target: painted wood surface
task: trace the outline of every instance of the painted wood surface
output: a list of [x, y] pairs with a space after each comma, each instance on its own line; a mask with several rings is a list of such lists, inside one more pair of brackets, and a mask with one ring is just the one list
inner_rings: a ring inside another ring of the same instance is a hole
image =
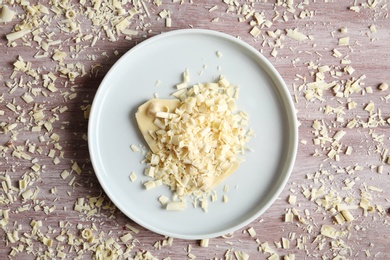
[[[389, 2], [384, 0], [330, 1], [321, 0], [293, 1], [156, 1], [122, 1], [126, 15], [118, 16], [119, 7], [112, 15], [104, 2], [93, 10], [98, 1], [87, 2], [83, 5], [75, 1], [63, 1], [19, 3], [21, 1], [0, 1], [2, 5], [8, 6], [17, 15], [9, 22], [0, 24], [0, 171], [2, 186], [0, 190], [1, 228], [0, 254], [2, 259], [12, 253], [14, 259], [61, 258], [63, 251], [68, 259], [77, 258], [88, 259], [96, 257], [109, 248], [123, 257], [135, 257], [137, 253], [149, 251], [156, 258], [186, 259], [194, 257], [198, 259], [221, 259], [239, 256], [240, 252], [252, 259], [275, 259], [295, 255], [295, 259], [386, 259], [390, 252], [389, 209], [390, 162], [387, 151], [389, 147], [390, 89], [379, 89], [382, 83], [390, 84], [390, 19], [388, 15]], [[91, 165], [86, 138], [89, 109], [97, 89], [105, 74], [122, 55], [138, 43], [157, 34], [184, 28], [202, 28], [220, 31], [240, 38], [257, 49], [277, 68], [290, 90], [297, 112], [300, 142], [295, 166], [287, 185], [276, 202], [257, 220], [231, 236], [210, 239], [208, 247], [201, 247], [200, 242], [174, 239], [172, 245], [162, 242], [166, 238], [138, 226], [116, 209], [102, 191]], [[114, 25], [119, 17], [127, 17], [134, 6], [137, 11], [127, 27], [139, 33], [126, 39], [123, 33], [118, 35]], [[23, 27], [23, 18], [33, 22], [32, 32], [12, 42], [7, 41], [6, 35]], [[100, 11], [110, 21], [97, 26], [90, 19]], [[347, 209], [355, 219], [338, 224], [337, 220], [343, 209]], [[96, 239], [89, 244], [82, 236], [85, 229], [91, 229]], [[321, 232], [328, 225], [336, 229], [338, 237], [332, 238]], [[65, 17], [71, 15], [67, 10], [77, 10], [76, 16], [67, 29]], [[302, 41], [288, 37], [286, 32], [296, 29]], [[28, 186], [20, 192], [19, 180], [25, 178]], [[120, 238], [129, 232], [133, 238], [123, 243]], [[79, 200], [85, 200], [85, 207], [79, 210], [75, 206]], [[258, 27], [261, 33], [255, 38], [251, 33], [253, 27]], [[167, 19], [163, 10], [168, 11], [172, 26], [166, 27]], [[345, 130], [345, 135], [338, 141], [334, 134]], [[294, 215], [292, 222], [286, 222], [285, 217], [289, 212]], [[350, 40], [347, 45], [340, 45], [339, 40], [346, 37]], [[15, 72], [17, 59], [25, 64]], [[246, 231], [252, 227], [256, 233], [252, 238]], [[78, 72], [74, 80], [69, 80], [70, 72]], [[113, 42], [106, 28], [113, 28]], [[288, 200], [295, 196], [297, 201], [293, 206]], [[259, 15], [265, 19], [259, 23], [254, 14]], [[313, 97], [308, 100], [310, 89], [314, 89]], [[129, 229], [129, 225], [138, 229], [138, 234]], [[34, 101], [27, 102], [26, 92]], [[71, 176], [60, 175], [67, 170]], [[67, 54], [61, 63], [61, 53]], [[58, 68], [69, 68], [61, 73]], [[42, 226], [33, 223], [42, 220]], [[48, 8], [47, 15], [41, 5]], [[46, 50], [42, 43], [49, 43]], [[72, 31], [72, 25], [80, 26]], [[281, 244], [288, 239], [289, 245]]]

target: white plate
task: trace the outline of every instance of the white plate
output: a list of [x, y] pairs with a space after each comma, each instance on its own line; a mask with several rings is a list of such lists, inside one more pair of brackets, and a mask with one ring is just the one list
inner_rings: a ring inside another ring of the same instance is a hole
[[[257, 218], [273, 203], [284, 187], [289, 177], [295, 159], [298, 139], [296, 118], [292, 101], [284, 82], [273, 66], [256, 50], [249, 45], [231, 36], [213, 31], [193, 29], [187, 29], [162, 34], [144, 41], [127, 52], [111, 69], [102, 82], [95, 96], [90, 114], [88, 134], [91, 160], [98, 179], [104, 190], [115, 205], [126, 215], [139, 224], [157, 233], [175, 238], [194, 239], [211, 238], [232, 232], [245, 226]], [[146, 178], [143, 174], [144, 166], [140, 162], [143, 158], [142, 154], [131, 151], [130, 144], [146, 144], [138, 130], [134, 115], [139, 105], [153, 97], [153, 93], [158, 93], [160, 98], [167, 98], [174, 90], [174, 85], [181, 81], [181, 74], [187, 67], [190, 71], [191, 83], [207, 82], [214, 80], [222, 74], [231, 82], [240, 86], [240, 95], [237, 103], [238, 109], [247, 112], [250, 118], [250, 126], [257, 134], [247, 145], [255, 151], [245, 154], [246, 161], [242, 163], [238, 170], [217, 187], [218, 201], [209, 204], [209, 209], [207, 213], [190, 205], [185, 211], [179, 212], [164, 211], [157, 199], [162, 193], [170, 198], [170, 192], [165, 185], [147, 192], [141, 184]], [[129, 175], [132, 170], [139, 176], [136, 182], [130, 182]], [[227, 194], [229, 200], [226, 204], [222, 202], [222, 194]], [[228, 192], [223, 192], [223, 188], [226, 183], [230, 188]], [[216, 55], [217, 50], [223, 53], [222, 58]], [[156, 86], [158, 80], [161, 84]]]

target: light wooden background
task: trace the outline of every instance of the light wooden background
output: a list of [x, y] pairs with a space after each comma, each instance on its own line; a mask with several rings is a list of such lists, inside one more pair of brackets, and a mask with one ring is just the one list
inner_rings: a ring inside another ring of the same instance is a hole
[[[185, 0], [181, 2], [161, 0], [161, 5], [157, 6], [158, 1], [145, 0], [137, 10], [148, 9], [150, 16], [135, 15], [128, 28], [139, 26], [138, 34], [126, 41], [124, 34], [109, 42], [101, 26], [93, 26], [82, 13], [77, 16], [83, 35], [101, 32], [101, 36], [93, 47], [90, 40], [76, 42], [77, 33], [64, 33], [57, 22], [64, 19], [63, 14], [37, 26], [43, 30], [38, 34], [45, 42], [50, 36], [53, 41], [61, 39], [61, 43], [49, 46], [47, 58], [34, 59], [34, 55], [44, 52], [29, 33], [22, 39], [15, 40], [16, 46], [10, 46], [5, 38], [24, 17], [25, 11], [17, 1], [0, 1], [18, 14], [11, 22], [0, 24], [0, 172], [3, 184], [0, 193], [1, 220], [8, 214], [8, 223], [1, 228], [0, 255], [3, 260], [11, 253], [16, 255], [12, 259], [59, 258], [64, 251], [67, 259], [79, 258], [86, 259], [96, 257], [98, 246], [111, 237], [118, 243], [118, 249], [125, 251], [128, 245], [134, 244], [132, 251], [120, 257], [134, 257], [137, 252], [149, 251], [156, 258], [186, 259], [194, 256], [198, 259], [223, 259], [243, 251], [252, 259], [267, 259], [271, 254], [258, 249], [265, 241], [280, 258], [294, 253], [296, 259], [387, 259], [390, 252], [389, 201], [390, 165], [380, 157], [389, 146], [389, 129], [390, 107], [386, 96], [390, 94], [390, 89], [382, 91], [377, 88], [383, 82], [390, 84], [390, 20], [388, 16], [389, 2], [382, 0], [350, 0], [236, 1], [229, 13], [227, 1]], [[208, 247], [200, 247], [199, 242], [174, 239], [172, 244], [156, 249], [154, 244], [166, 238], [138, 226], [116, 209], [104, 195], [91, 167], [86, 140], [87, 124], [86, 114], [100, 83], [108, 69], [127, 51], [140, 42], [159, 33], [184, 28], [203, 28], [221, 31], [240, 38], [262, 52], [282, 75], [294, 99], [300, 124], [299, 133], [300, 144], [294, 169], [287, 185], [279, 198], [264, 215], [242, 230], [236, 231], [232, 238], [211, 238]], [[307, 84], [315, 81], [316, 66], [325, 66], [338, 75], [325, 72], [325, 82], [334, 82], [344, 89], [348, 81], [365, 76], [359, 83], [362, 90], [345, 97], [337, 97], [332, 89], [324, 90], [321, 100], [306, 100], [304, 94]], [[325, 193], [319, 199], [330, 194], [351, 207], [350, 211], [355, 219], [345, 224], [335, 224], [334, 212], [305, 197], [301, 192], [322, 187]], [[330, 137], [339, 130], [346, 131], [339, 154], [340, 160], [330, 159], [326, 156], [332, 144], [328, 141], [322, 146], [313, 143], [316, 133], [312, 126], [315, 119], [326, 125]], [[78, 63], [85, 67], [85, 75], [81, 75], [73, 82], [60, 76], [56, 69], [58, 63], [51, 58], [57, 48], [68, 54], [64, 63]], [[252, 17], [240, 22], [241, 15], [236, 12], [246, 5], [272, 22], [271, 27], [262, 27], [260, 36], [254, 37], [250, 34]], [[86, 202], [90, 197], [103, 197], [102, 207], [92, 206], [98, 211], [92, 217], [87, 216], [88, 210], [78, 212], [73, 209], [77, 200], [83, 197]], [[26, 62], [31, 62], [31, 68], [39, 74], [36, 80], [20, 71], [12, 79], [13, 67], [19, 56]], [[43, 122], [52, 120], [52, 129], [48, 130], [43, 126], [39, 132], [32, 132], [32, 126], [36, 125], [32, 113], [41, 108], [44, 112]], [[19, 180], [25, 175], [30, 175], [30, 185], [26, 188], [37, 192], [36, 198], [24, 200], [19, 188]], [[94, 226], [95, 247], [82, 249], [81, 231]], [[336, 239], [320, 236], [322, 225], [331, 225], [346, 235]], [[43, 85], [43, 75], [51, 72], [58, 78], [53, 85], [59, 90], [53, 93]], [[296, 29], [311, 39], [297, 41], [286, 36], [286, 29]], [[300, 222], [296, 216], [290, 224], [283, 220], [288, 209], [297, 209], [305, 223]], [[64, 181], [59, 174], [65, 170], [70, 171], [75, 161], [83, 169], [80, 175], [74, 172]], [[169, 10], [172, 21], [172, 27], [165, 27], [165, 19], [158, 17], [163, 9]], [[366, 215], [359, 205], [366, 195], [372, 208]], [[347, 64], [342, 64], [342, 60], [348, 60], [354, 71], [351, 75], [344, 71]], [[64, 7], [72, 5], [75, 10], [81, 5], [75, 1], [62, 1]], [[349, 46], [339, 46], [338, 39], [349, 36]], [[35, 100], [28, 104], [21, 98], [27, 91]], [[345, 126], [355, 117], [360, 125], [351, 129]], [[290, 240], [290, 248], [278, 248], [283, 238]], [[133, 238], [124, 244], [119, 238], [130, 232]], [[364, 109], [371, 100], [376, 108], [370, 113]], [[256, 237], [250, 237], [245, 230], [251, 227], [257, 232]], [[289, 204], [288, 199], [291, 194], [297, 197], [297, 205]], [[42, 220], [42, 226], [34, 230], [32, 220]], [[54, 149], [59, 162], [55, 165], [49, 149]], [[30, 168], [35, 162], [42, 167], [36, 173]], [[370, 119], [380, 123], [369, 127], [363, 127]], [[125, 225], [130, 225], [139, 229], [139, 233], [131, 232]], [[267, 31], [278, 31], [281, 35], [274, 38]], [[348, 102], [356, 102], [356, 109], [348, 109]], [[352, 155], [346, 155], [345, 150], [350, 145], [353, 149]], [[71, 246], [68, 234], [73, 234], [76, 242]], [[122, 6], [128, 11], [133, 7], [133, 2]], [[59, 141], [51, 139], [52, 132], [59, 135]], [[27, 158], [18, 158], [18, 151], [27, 154]], [[334, 48], [341, 52], [341, 57], [334, 57]], [[351, 189], [343, 188], [351, 181], [355, 182]], [[44, 245], [49, 238], [54, 239], [51, 246]], [[29, 152], [27, 147], [36, 145], [37, 150]], [[7, 188], [7, 175], [14, 190]], [[42, 90], [36, 96], [30, 93], [34, 89]], [[340, 109], [330, 113], [326, 113], [330, 107]], [[40, 3], [50, 9], [51, 4], [45, 1]], [[64, 231], [62, 242], [55, 239]], [[74, 185], [67, 185], [74, 175]], [[59, 109], [64, 106], [68, 109], [61, 113]], [[372, 87], [372, 93], [367, 93], [367, 87]], [[378, 166], [383, 167], [382, 173], [378, 173]], [[291, 2], [291, 9], [283, 2]], [[49, 11], [48, 17], [53, 17], [53, 12]], [[275, 48], [277, 55], [270, 55]], [[342, 117], [344, 122], [336, 121]]]

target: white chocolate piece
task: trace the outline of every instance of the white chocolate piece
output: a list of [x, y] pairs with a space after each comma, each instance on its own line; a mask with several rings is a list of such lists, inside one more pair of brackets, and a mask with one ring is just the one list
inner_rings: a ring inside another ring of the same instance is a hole
[[303, 41], [309, 39], [309, 37], [302, 33], [297, 30], [299, 29], [286, 29], [287, 34], [286, 34], [288, 37], [297, 41]]
[[166, 204], [166, 210], [171, 211], [177, 211], [184, 210], [186, 208], [187, 204], [185, 202], [181, 202], [181, 201], [179, 202], [170, 202]]
[[12, 21], [15, 15], [15, 12], [10, 9], [7, 5], [3, 5], [1, 9], [0, 16], [0, 23], [6, 23]]
[[149, 133], [149, 131], [155, 131], [159, 129], [154, 122], [155, 117], [153, 116], [158, 112], [163, 112], [163, 108], [168, 108], [169, 111], [173, 111], [180, 105], [180, 101], [177, 99], [151, 99], [139, 107], [137, 112], [135, 115], [137, 122], [139, 128], [146, 142], [153, 153], [158, 153], [159, 149], [156, 142]]
[[203, 247], [208, 247], [209, 243], [209, 239], [202, 239], [200, 242], [200, 246]]

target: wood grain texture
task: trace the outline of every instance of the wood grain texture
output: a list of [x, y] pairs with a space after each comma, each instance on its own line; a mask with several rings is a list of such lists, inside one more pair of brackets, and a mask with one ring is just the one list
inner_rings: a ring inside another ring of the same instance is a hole
[[[103, 29], [94, 25], [82, 13], [77, 16], [83, 35], [101, 33], [100, 38], [93, 47], [90, 40], [76, 42], [77, 33], [63, 33], [56, 21], [65, 19], [56, 17], [38, 27], [43, 29], [39, 35], [44, 39], [61, 40], [60, 44], [49, 48], [48, 57], [37, 59], [33, 55], [44, 52], [33, 38], [33, 34], [28, 34], [25, 41], [18, 39], [14, 47], [9, 46], [5, 36], [14, 30], [24, 17], [25, 10], [18, 4], [9, 5], [20, 16], [7, 23], [0, 24], [0, 111], [5, 111], [0, 117], [0, 175], [4, 177], [0, 197], [0, 208], [4, 213], [9, 208], [9, 222], [1, 228], [0, 256], [4, 259], [21, 245], [24, 249], [11, 259], [30, 259], [57, 256], [57, 251], [66, 252], [68, 259], [77, 258], [88, 259], [96, 257], [96, 250], [92, 248], [79, 251], [82, 245], [69, 245], [67, 233], [79, 238], [83, 229], [96, 226], [95, 237], [103, 241], [113, 237], [124, 251], [127, 247], [118, 239], [129, 231], [133, 236], [134, 247], [128, 256], [133, 257], [137, 252], [148, 251], [156, 258], [186, 259], [193, 255], [200, 259], [221, 259], [234, 252], [245, 252], [252, 259], [267, 259], [271, 254], [262, 251], [260, 245], [266, 242], [281, 257], [295, 253], [295, 259], [310, 259], [315, 258], [334, 259], [338, 256], [348, 259], [386, 259], [390, 251], [389, 207], [390, 165], [381, 156], [390, 146], [389, 124], [390, 108], [387, 96], [390, 90], [380, 91], [377, 87], [384, 82], [390, 83], [390, 21], [387, 1], [324, 1], [292, 1], [296, 11], [274, 3], [283, 1], [237, 1], [236, 9], [226, 12], [229, 6], [222, 1], [195, 0], [182, 2], [162, 1], [161, 7], [144, 0], [151, 17], [135, 15], [129, 28], [143, 27], [131, 40], [125, 40], [123, 34], [114, 41], [109, 41]], [[184, 28], [202, 28], [220, 31], [240, 38], [260, 51], [277, 69], [285, 81], [294, 100], [300, 125], [299, 134], [300, 143], [294, 169], [287, 185], [276, 202], [258, 219], [229, 238], [213, 238], [206, 248], [200, 247], [199, 242], [174, 239], [171, 246], [154, 247], [155, 242], [166, 239], [137, 225], [116, 209], [105, 195], [96, 178], [89, 157], [86, 137], [88, 120], [85, 116], [101, 81], [106, 73], [121, 56], [138, 43], [157, 34]], [[328, 65], [332, 71], [341, 73], [337, 77], [327, 72], [325, 82], [339, 84], [342, 90], [349, 80], [353, 81], [364, 75], [360, 83], [362, 90], [347, 97], [337, 97], [332, 89], [324, 90], [320, 100], [306, 100], [303, 92], [307, 87], [306, 83], [314, 82], [318, 66]], [[326, 157], [332, 142], [326, 142], [322, 147], [313, 143], [316, 133], [312, 126], [315, 119], [325, 124], [330, 137], [340, 129], [346, 132], [341, 143], [339, 161]], [[56, 71], [60, 64], [51, 58], [57, 48], [66, 53], [65, 64], [82, 64], [87, 73], [71, 82]], [[240, 23], [237, 9], [245, 5], [272, 22], [272, 26], [261, 28], [261, 35], [256, 38], [250, 34], [252, 17]], [[321, 206], [318, 200], [334, 194], [332, 198], [350, 206], [354, 221], [342, 224], [334, 224], [337, 210]], [[11, 78], [16, 60], [21, 56], [25, 62], [31, 62], [31, 66], [39, 75], [36, 80], [22, 72]], [[25, 175], [30, 176], [30, 185], [26, 188], [38, 192], [36, 198], [24, 200], [18, 189], [18, 181]], [[36, 110], [42, 110], [44, 114], [43, 122], [51, 121], [53, 129], [33, 132], [32, 127], [41, 124], [32, 117]], [[346, 233], [337, 240], [320, 235], [321, 225], [330, 225]], [[92, 217], [87, 216], [89, 210], [75, 211], [74, 206], [79, 198], [89, 199], [96, 211]], [[54, 83], [58, 91], [52, 93], [44, 85], [42, 76], [50, 72], [58, 77]], [[286, 36], [286, 29], [296, 29], [313, 38], [303, 41], [296, 41]], [[320, 189], [321, 185], [325, 192], [316, 199], [307, 198], [301, 193], [305, 190]], [[164, 20], [157, 15], [164, 9], [171, 11], [172, 27], [167, 28]], [[365, 217], [360, 204], [365, 194], [369, 194], [371, 209]], [[285, 214], [293, 208], [299, 212], [301, 222], [296, 215], [292, 223], [284, 221]], [[27, 103], [20, 97], [25, 93], [30, 93], [34, 89], [39, 92], [32, 103]], [[341, 59], [350, 60], [354, 71], [351, 75], [343, 71], [347, 64], [342, 64]], [[31, 220], [42, 220], [42, 225], [35, 234], [31, 226]], [[290, 248], [277, 248], [283, 237], [290, 240]], [[349, 46], [338, 46], [338, 38], [349, 37]], [[346, 124], [355, 118], [360, 122], [358, 127], [348, 128]], [[83, 169], [80, 175], [71, 170], [75, 161]], [[291, 194], [297, 196], [297, 205], [290, 205], [287, 200]], [[371, 100], [376, 106], [371, 114], [364, 109]], [[14, 191], [7, 191], [6, 176], [10, 176]], [[49, 153], [52, 148], [60, 161], [55, 165]], [[92, 204], [95, 197], [104, 199], [101, 208]], [[27, 159], [19, 158], [14, 151], [24, 152], [32, 157]], [[257, 234], [252, 238], [244, 231], [252, 226]], [[266, 32], [280, 30], [281, 35], [274, 39]], [[44, 245], [44, 236], [54, 240], [52, 247]], [[128, 230], [126, 223], [139, 229], [138, 235]], [[66, 169], [72, 175], [65, 180], [59, 175]], [[66, 239], [63, 243], [55, 239], [64, 230]], [[28, 152], [27, 146], [41, 147], [41, 151]], [[35, 162], [42, 167], [36, 173], [30, 168]], [[356, 109], [346, 109], [351, 101], [356, 102]], [[345, 150], [350, 145], [353, 149], [352, 155], [346, 155]], [[349, 9], [354, 4], [360, 8], [359, 13]], [[373, 121], [380, 122], [365, 128], [363, 124]], [[334, 48], [341, 52], [341, 57], [333, 56]], [[53, 132], [61, 138], [57, 141], [51, 138]], [[340, 108], [339, 112], [327, 112], [330, 108]], [[345, 188], [350, 181], [356, 182], [350, 189]], [[50, 7], [53, 2], [43, 1], [42, 5]], [[310, 17], [298, 18], [305, 11]], [[71, 1], [76, 10], [81, 4]], [[274, 48], [278, 52], [275, 57], [270, 54]], [[132, 8], [133, 4], [125, 4], [126, 10]], [[378, 165], [383, 167], [383, 173], [378, 173]], [[365, 92], [370, 85], [374, 93]], [[9, 237], [12, 232], [17, 233], [13, 240]], [[61, 113], [58, 108], [64, 107], [68, 109]], [[74, 175], [75, 181], [71, 186], [69, 182]], [[369, 31], [374, 24], [377, 32]], [[372, 2], [378, 3], [373, 7], [367, 6]], [[8, 104], [12, 104], [16, 107], [13, 111]], [[344, 26], [348, 32], [340, 31]], [[336, 121], [339, 116], [344, 122]], [[219, 7], [210, 12], [213, 6]], [[65, 227], [59, 225], [63, 220]]]

